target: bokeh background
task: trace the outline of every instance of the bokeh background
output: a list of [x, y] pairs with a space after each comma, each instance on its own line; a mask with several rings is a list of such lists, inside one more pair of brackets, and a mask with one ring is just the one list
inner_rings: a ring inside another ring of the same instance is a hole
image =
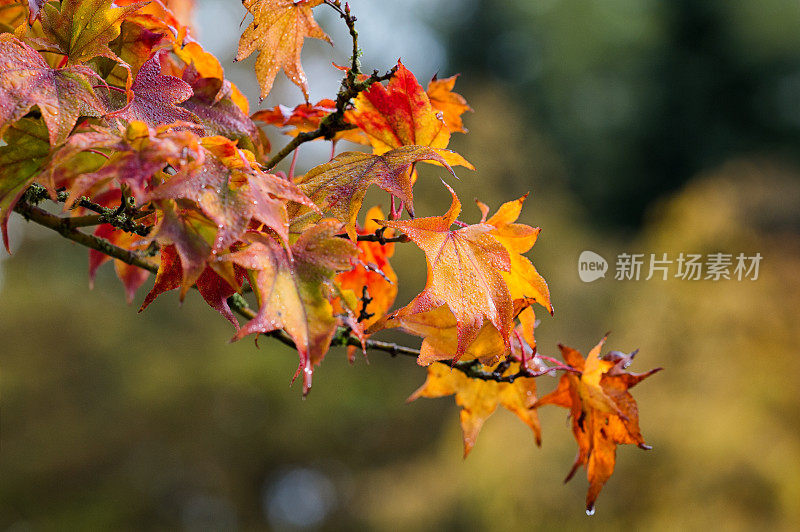
[[[499, 410], [486, 424], [471, 457], [462, 461], [457, 409], [452, 399], [403, 401], [424, 380], [424, 370], [407, 361], [376, 353], [349, 366], [342, 351], [333, 350], [315, 375], [314, 389], [306, 401], [290, 383], [297, 355], [269, 341], [228, 344], [232, 328], [191, 293], [181, 309], [174, 293], [163, 297], [142, 315], [126, 304], [110, 265], [103, 268], [94, 291], [87, 291], [86, 251], [12, 218], [13, 257], [0, 254], [0, 527], [7, 530], [90, 529], [282, 530], [366, 528], [380, 530], [678, 529], [797, 530], [800, 526], [800, 326], [800, 3], [788, 0], [600, 0], [354, 0], [366, 68], [387, 69], [400, 57], [424, 84], [433, 75], [463, 74], [456, 86], [476, 110], [464, 119], [471, 133], [455, 136], [451, 146], [474, 163], [478, 172], [460, 171], [456, 186], [470, 221], [479, 216], [468, 200], [476, 196], [493, 206], [530, 191], [522, 221], [544, 228], [531, 257], [550, 285], [557, 314], [543, 317], [537, 333], [541, 352], [554, 355], [558, 341], [586, 351], [609, 329], [611, 349], [641, 349], [631, 370], [666, 369], [635, 389], [643, 432], [653, 451], [619, 448], [616, 472], [601, 494], [594, 517], [584, 515], [585, 474], [562, 484], [576, 451], [564, 410], [549, 406], [541, 411], [544, 443], [537, 449], [527, 428], [508, 412]], [[762, 253], [758, 281], [615, 281], [612, 275], [586, 285], [577, 276], [577, 257], [590, 249], [613, 261], [618, 253]], [[239, 2], [199, 0], [195, 21], [200, 40], [223, 60], [227, 73], [248, 95], [258, 96], [251, 60], [231, 64], [244, 12]], [[307, 41], [303, 57], [314, 100], [335, 94], [339, 79], [330, 62], [346, 63], [350, 47], [343, 25], [324, 5], [315, 11], [336, 45]], [[398, 304], [408, 301], [425, 282], [422, 254], [402, 246], [394, 262], [402, 282]], [[418, 213], [442, 214], [449, 199], [432, 171], [419, 181]], [[301, 103], [301, 93], [281, 76], [264, 106]], [[323, 142], [301, 149], [304, 168], [323, 161], [329, 148]], [[542, 378], [542, 394], [555, 387], [555, 379]]]

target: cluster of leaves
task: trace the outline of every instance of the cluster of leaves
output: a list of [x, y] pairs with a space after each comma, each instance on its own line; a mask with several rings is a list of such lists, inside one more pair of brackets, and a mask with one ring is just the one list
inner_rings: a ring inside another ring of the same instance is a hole
[[[634, 375], [624, 370], [632, 357], [613, 352], [600, 357], [601, 342], [585, 360], [576, 351], [562, 347], [563, 363], [536, 353], [534, 303], [553, 313], [548, 286], [524, 254], [534, 246], [540, 229], [517, 223], [525, 197], [506, 203], [490, 216], [488, 206], [478, 203], [483, 216], [473, 225], [460, 221], [461, 204], [453, 189], [450, 208], [440, 216], [416, 217], [413, 195], [417, 163], [428, 162], [455, 176], [453, 166], [474, 168], [464, 157], [447, 149], [452, 133], [466, 133], [460, 116], [471, 108], [453, 89], [457, 78], [433, 79], [426, 90], [400, 61], [385, 75], [361, 73], [354, 16], [337, 0], [325, 1], [345, 21], [353, 39], [353, 57], [336, 98], [311, 104], [299, 56], [305, 36], [329, 40], [312, 15], [322, 0], [244, 0], [253, 20], [240, 39], [237, 61], [257, 51], [256, 72], [264, 99], [280, 69], [301, 89], [306, 101], [293, 108], [279, 106], [250, 115], [247, 100], [225, 76], [219, 61], [191, 37], [191, 30], [162, 1], [101, 0], [48, 2], [0, 1], [0, 168], [0, 225], [8, 247], [7, 223], [12, 210], [90, 247], [90, 275], [111, 258], [130, 302], [152, 273], [157, 276], [140, 309], [165, 292], [178, 288], [181, 301], [192, 287], [236, 328], [234, 339], [265, 333], [297, 348], [304, 393], [310, 390], [313, 372], [333, 343], [363, 348], [414, 355], [428, 370], [427, 382], [410, 398], [454, 395], [460, 406], [466, 456], [484, 421], [499, 404], [515, 412], [541, 440], [536, 408], [546, 403], [568, 407], [580, 452], [573, 468], [586, 464], [590, 481], [587, 509], [613, 470], [616, 444], [644, 444], [638, 428], [636, 404], [626, 390], [650, 374]], [[427, 257], [427, 282], [423, 291], [406, 305], [392, 312], [399, 279], [389, 263], [396, 242], [419, 245]], [[275, 165], [305, 142], [324, 138], [333, 144], [331, 160], [299, 176], [274, 171]], [[368, 338], [385, 328], [397, 328], [423, 339], [419, 351]], [[366, 192], [373, 184], [388, 194], [390, 211], [369, 208], [363, 228], [358, 223]], [[279, 128], [293, 139], [275, 155], [258, 123]], [[564, 371], [557, 390], [537, 400], [535, 377]], [[352, 151], [335, 154], [336, 142], [343, 139], [369, 147], [372, 152]], [[46, 198], [65, 204], [65, 214], [58, 217], [36, 206]], [[93, 236], [78, 230], [94, 226]], [[249, 310], [248, 296], [258, 309]], [[248, 319], [241, 325], [235, 312]]]

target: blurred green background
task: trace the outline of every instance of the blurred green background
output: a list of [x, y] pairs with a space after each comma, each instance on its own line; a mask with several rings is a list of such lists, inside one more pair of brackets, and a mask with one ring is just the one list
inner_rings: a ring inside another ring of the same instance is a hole
[[[600, 496], [595, 517], [584, 515], [585, 474], [562, 484], [576, 452], [564, 409], [542, 409], [543, 447], [536, 448], [528, 429], [506, 410], [496, 413], [486, 424], [470, 459], [462, 460], [457, 408], [451, 398], [403, 403], [425, 376], [413, 362], [376, 353], [349, 366], [342, 351], [333, 350], [315, 375], [313, 391], [306, 401], [290, 383], [297, 355], [269, 341], [228, 343], [233, 329], [192, 293], [180, 309], [175, 294], [165, 295], [142, 315], [126, 304], [110, 265], [102, 269], [94, 291], [87, 291], [86, 251], [12, 218], [13, 257], [0, 257], [0, 527], [7, 530], [90, 529], [285, 530], [362, 528], [392, 530], [648, 529], [797, 530], [800, 526], [800, 336], [800, 166], [800, 4], [787, 0], [672, 0], [499, 0], [352, 1], [360, 26], [365, 68], [386, 69], [400, 56], [423, 84], [434, 74], [463, 73], [457, 86], [476, 111], [464, 118], [470, 134], [454, 136], [451, 146], [475, 164], [477, 172], [460, 171], [455, 187], [465, 204], [464, 220], [477, 220], [472, 196], [494, 206], [531, 191], [521, 221], [544, 228], [531, 257], [550, 285], [557, 314], [543, 317], [537, 335], [541, 352], [554, 356], [558, 341], [586, 352], [609, 329], [611, 349], [641, 350], [631, 371], [667, 368], [634, 390], [650, 452], [620, 447], [616, 472]], [[618, 253], [762, 253], [758, 281], [614, 281], [613, 260]], [[257, 96], [251, 60], [231, 65], [244, 11], [238, 2], [200, 1], [196, 21], [200, 39], [223, 60], [228, 74], [249, 95]], [[308, 40], [303, 54], [314, 100], [334, 94], [338, 81], [330, 62], [345, 63], [349, 44], [342, 23], [323, 6], [315, 10], [336, 46]], [[393, 261], [402, 281], [398, 305], [407, 302], [425, 282], [422, 254], [404, 246]], [[442, 214], [449, 199], [431, 170], [419, 181], [418, 214]], [[611, 261], [611, 274], [588, 285], [578, 280], [577, 259], [582, 250], [593, 250]], [[302, 94], [281, 76], [264, 106], [300, 104]], [[322, 143], [301, 150], [305, 168], [325, 159], [328, 148]], [[556, 380], [541, 378], [540, 392], [550, 392]]]

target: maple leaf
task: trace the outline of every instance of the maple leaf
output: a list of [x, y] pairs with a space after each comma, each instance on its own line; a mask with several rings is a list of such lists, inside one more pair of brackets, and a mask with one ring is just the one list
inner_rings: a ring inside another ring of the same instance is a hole
[[34, 106], [38, 106], [48, 130], [50, 143], [54, 145], [62, 143], [70, 133], [78, 118], [82, 116], [100, 117], [105, 113], [105, 109], [95, 93], [90, 78], [98, 77], [94, 71], [87, 67], [78, 65], [54, 70], [44, 60], [40, 54], [12, 35], [3, 33], [0, 37], [0, 69], [4, 72], [0, 79], [0, 137], [10, 124], [17, 121], [30, 111]]
[[[397, 294], [397, 276], [388, 260], [394, 254], [394, 243], [381, 244], [380, 242], [360, 241], [356, 244], [359, 252], [358, 263], [352, 270], [340, 273], [336, 278], [336, 282], [342, 291], [349, 290], [358, 295], [362, 295], [362, 291], [365, 287], [370, 301], [363, 310], [372, 316], [362, 320], [361, 324], [363, 328], [367, 328], [385, 315], [393, 304]], [[373, 207], [366, 213], [366, 221], [363, 228], [357, 228], [357, 234], [374, 234], [381, 227], [375, 220], [384, 218], [383, 213], [379, 207]], [[391, 237], [391, 233], [383, 234], [387, 238]]]
[[[399, 60], [397, 69], [386, 87], [379, 83], [372, 84], [369, 89], [360, 93], [354, 102], [354, 109], [346, 114], [348, 122], [355, 124], [367, 135], [375, 153], [380, 154], [401, 146], [414, 145], [429, 146], [433, 148], [446, 148], [450, 138], [450, 131], [437, 115], [428, 96], [412, 74]], [[448, 152], [442, 155], [450, 165], [461, 165], [474, 170], [472, 165], [461, 156], [454, 152]]]
[[[244, 271], [236, 267], [235, 278], [236, 282], [234, 286], [210, 267], [206, 266], [195, 281], [198, 291], [208, 305], [215, 309], [238, 329], [239, 324], [227, 301], [228, 297], [239, 291], [244, 277]], [[160, 263], [154, 286], [147, 295], [138, 312], [143, 311], [162, 293], [178, 288], [183, 285], [184, 271], [180, 256], [174, 245], [168, 245], [161, 250]]]
[[179, 279], [179, 298], [182, 302], [188, 291], [206, 271], [209, 267], [232, 287], [238, 288], [240, 283], [237, 279], [235, 267], [230, 263], [217, 261], [211, 245], [217, 234], [217, 226], [194, 208], [171, 200], [154, 201], [159, 219], [152, 238], [164, 248], [173, 244], [179, 259], [181, 274], [178, 276], [173, 264], [165, 264], [162, 257], [162, 268], [170, 274], [165, 274], [164, 281], [159, 284], [159, 290], [154, 290], [151, 301], [160, 293], [173, 288], [174, 279]]
[[296, 128], [290, 133], [293, 135], [302, 132], [312, 131], [319, 126], [323, 118], [335, 110], [335, 101], [328, 99], [324, 99], [314, 104], [306, 103], [298, 105], [294, 108], [290, 108], [283, 105], [277, 105], [272, 108], [259, 110], [250, 117], [254, 120], [258, 120], [277, 127], [288, 127], [290, 126]]
[[481, 222], [495, 227], [491, 233], [508, 251], [511, 261], [510, 271], [502, 273], [513, 299], [523, 299], [537, 302], [546, 308], [552, 315], [553, 309], [547, 284], [530, 261], [522, 254], [528, 252], [534, 245], [540, 232], [540, 228], [534, 228], [527, 225], [515, 223], [521, 213], [521, 209], [527, 195], [516, 200], [504, 203], [492, 217], [487, 220], [488, 206], [477, 202], [483, 214]]
[[458, 75], [443, 79], [437, 79], [436, 75], [429, 83], [426, 92], [434, 109], [442, 113], [442, 117], [446, 126], [450, 132], [457, 132], [466, 133], [461, 116], [465, 111], [473, 111], [463, 96], [453, 91]]
[[328, 163], [317, 166], [300, 178], [297, 182], [301, 190], [314, 201], [330, 211], [334, 217], [347, 223], [346, 229], [351, 239], [355, 239], [355, 229], [356, 219], [368, 187], [374, 184], [400, 199], [410, 214], [414, 215], [412, 180], [410, 170], [417, 161], [435, 161], [444, 165], [455, 178], [455, 174], [446, 160], [445, 150], [435, 150], [425, 146], [404, 146], [379, 155], [373, 155], [360, 152], [345, 152], [338, 155]]
[[50, 152], [47, 131], [42, 122], [31, 118], [24, 118], [10, 126], [3, 140], [5, 145], [0, 146], [0, 167], [2, 171], [0, 178], [0, 230], [6, 250], [10, 253], [7, 229], [8, 218], [17, 203], [27, 188], [36, 178], [47, 159]]
[[579, 376], [572, 373], [565, 373], [560, 379], [556, 390], [542, 397], [535, 403], [534, 408], [547, 404], [558, 405], [569, 409], [573, 433], [579, 447], [578, 455], [565, 481], [570, 480], [580, 465], [586, 466], [589, 485], [586, 501], [587, 513], [593, 513], [595, 502], [603, 486], [613, 473], [616, 457], [616, 446], [620, 444], [634, 444], [644, 449], [649, 449], [641, 435], [638, 422], [638, 409], [635, 401], [627, 390], [661, 369], [657, 368], [641, 374], [629, 373], [623, 370], [630, 364], [633, 355], [623, 355], [613, 352], [601, 358], [600, 352], [606, 339], [605, 337], [590, 351], [585, 360], [579, 352], [566, 346], [560, 345], [562, 357], [569, 366], [581, 372]]
[[331, 42], [328, 37], [313, 18], [312, 8], [322, 3], [323, 0], [243, 0], [243, 5], [254, 17], [253, 22], [246, 28], [241, 37], [235, 61], [243, 60], [257, 50], [260, 52], [255, 65], [255, 70], [261, 89], [260, 99], [264, 99], [270, 91], [276, 75], [281, 68], [292, 82], [300, 87], [307, 102], [309, 96], [306, 76], [302, 68], [300, 59], [303, 42], [307, 36]]
[[36, 39], [37, 45], [41, 45], [52, 51], [58, 51], [68, 57], [71, 64], [83, 63], [97, 56], [107, 57], [115, 61], [119, 59], [109, 48], [109, 43], [120, 35], [120, 26], [123, 20], [147, 2], [140, 2], [119, 8], [110, 0], [62, 0], [59, 5], [52, 3], [47, 3], [41, 13], [42, 28], [45, 40]]
[[[308, 132], [317, 129], [324, 118], [336, 110], [336, 101], [328, 99], [323, 99], [315, 104], [306, 103], [298, 105], [293, 108], [282, 105], [277, 105], [272, 108], [258, 111], [251, 116], [253, 120], [260, 121], [279, 128], [284, 128], [283, 134], [295, 136], [302, 132]], [[331, 141], [346, 140], [356, 143], [370, 145], [364, 133], [354, 127], [342, 131], [338, 131]]]
[[218, 253], [237, 241], [248, 228], [251, 219], [272, 229], [284, 242], [288, 242], [288, 219], [285, 202], [290, 200], [313, 208], [317, 207], [294, 184], [274, 175], [266, 173], [258, 169], [252, 155], [236, 148], [235, 143], [222, 137], [203, 138], [204, 154], [204, 164], [189, 166], [155, 189], [150, 195], [150, 199], [190, 199], [199, 205], [205, 215], [216, 224], [218, 228], [212, 251]]
[[291, 337], [297, 347], [300, 359], [298, 373], [302, 373], [304, 394], [310, 390], [313, 367], [321, 361], [328, 349], [337, 326], [331, 302], [333, 295], [333, 278], [336, 273], [351, 269], [357, 253], [356, 247], [352, 242], [335, 236], [342, 224], [333, 220], [324, 220], [301, 234], [289, 252], [273, 239], [263, 234], [248, 234], [249, 247], [220, 258], [239, 265], [250, 272], [250, 280], [258, 298], [259, 308], [256, 317], [241, 328], [235, 339], [254, 333], [267, 333], [281, 328]]
[[382, 225], [399, 230], [405, 234], [425, 252], [427, 263], [427, 278], [425, 289], [406, 306], [394, 313], [390, 318], [400, 318], [433, 310], [445, 304], [456, 318], [457, 338], [457, 349], [452, 355], [456, 361], [465, 354], [468, 345], [475, 340], [487, 319], [500, 334], [506, 349], [510, 350], [509, 336], [512, 330], [513, 314], [513, 302], [501, 273], [510, 269], [509, 252], [490, 234], [494, 227], [487, 224], [477, 224], [451, 230], [451, 226], [456, 220], [461, 208], [460, 202], [451, 188], [445, 184], [452, 195], [451, 208], [442, 217], [419, 218], [407, 221], [381, 221]]
[[[456, 403], [461, 407], [460, 416], [464, 446], [464, 458], [469, 454], [486, 419], [491, 416], [499, 405], [511, 411], [530, 427], [533, 432], [537, 445], [541, 445], [541, 435], [538, 416], [532, 407], [536, 402], [536, 386], [534, 378], [516, 378], [513, 383], [503, 383], [470, 378], [460, 371], [449, 367], [444, 364], [439, 363], [428, 366], [426, 382], [408, 398], [409, 402], [421, 397], [436, 398], [455, 394]], [[519, 369], [519, 363], [511, 363], [504, 375], [516, 374]], [[484, 366], [483, 370], [491, 372], [492, 368]]]
[[180, 78], [161, 74], [160, 56], [168, 52], [160, 50], [144, 63], [139, 70], [131, 87], [133, 98], [125, 107], [110, 114], [121, 118], [129, 122], [141, 121], [152, 127], [180, 122], [190, 122], [199, 123], [198, 117], [190, 111], [177, 105], [193, 97], [193, 91], [191, 86]]

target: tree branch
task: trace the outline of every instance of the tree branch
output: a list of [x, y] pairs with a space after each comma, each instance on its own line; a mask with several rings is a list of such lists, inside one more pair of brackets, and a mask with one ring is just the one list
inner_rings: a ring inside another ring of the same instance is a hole
[[[53, 230], [72, 241], [126, 263], [146, 270], [154, 274], [158, 273], [158, 266], [134, 252], [117, 246], [103, 239], [79, 231], [70, 224], [70, 218], [58, 217], [23, 200], [15, 206], [14, 210], [28, 220]], [[524, 368], [511, 375], [503, 375], [508, 366], [501, 363], [492, 373], [482, 369], [482, 364], [477, 360], [459, 362], [451, 360], [438, 361], [462, 372], [469, 378], [504, 383], [512, 383], [519, 378], [532, 378], [552, 373], [557, 370], [579, 373], [579, 371], [563, 364], [547, 368], [537, 372]], [[394, 343], [371, 339], [367, 339], [364, 345], [367, 350], [384, 352], [393, 357], [400, 356], [419, 357], [420, 350]], [[235, 294], [228, 299], [228, 303], [232, 310], [248, 320], [255, 318], [256, 314], [241, 294]], [[277, 330], [264, 334], [296, 350], [296, 344], [284, 330]], [[361, 341], [348, 335], [341, 345], [362, 347]], [[38, 192], [34, 189], [33, 196]]]
[[136, 253], [116, 246], [105, 240], [79, 231], [70, 225], [69, 218], [65, 218], [54, 215], [25, 201], [19, 201], [14, 210], [28, 220], [53, 230], [70, 240], [131, 265], [139, 267], [153, 273], [157, 273], [158, 266], [140, 256]]

